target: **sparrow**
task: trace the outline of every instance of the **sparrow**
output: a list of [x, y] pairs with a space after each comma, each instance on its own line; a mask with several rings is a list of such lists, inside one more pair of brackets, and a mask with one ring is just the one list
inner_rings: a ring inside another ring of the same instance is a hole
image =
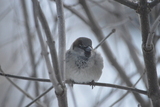
[[91, 82], [98, 81], [102, 73], [103, 65], [103, 60], [101, 56], [97, 51], [92, 48], [92, 43], [91, 39], [85, 37], [81, 37], [77, 39], [76, 39], [71, 46], [69, 50], [66, 51], [66, 60], [65, 58], [66, 66], [66, 71], [65, 75], [66, 81], [70, 81], [80, 83], [86, 83]]

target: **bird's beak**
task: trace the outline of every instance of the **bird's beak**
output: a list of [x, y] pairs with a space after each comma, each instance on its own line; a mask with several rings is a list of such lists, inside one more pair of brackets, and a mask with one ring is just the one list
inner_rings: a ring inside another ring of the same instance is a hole
[[85, 48], [86, 53], [87, 52], [91, 52], [92, 48], [89, 46]]

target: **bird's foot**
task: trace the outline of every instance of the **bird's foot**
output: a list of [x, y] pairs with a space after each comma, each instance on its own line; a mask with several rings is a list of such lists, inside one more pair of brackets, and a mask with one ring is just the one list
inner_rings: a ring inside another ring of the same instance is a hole
[[73, 87], [73, 84], [76, 83], [72, 80], [66, 80], [66, 84], [67, 82], [69, 86]]
[[95, 81], [93, 80], [90, 82], [93, 90], [94, 86], [95, 88]]

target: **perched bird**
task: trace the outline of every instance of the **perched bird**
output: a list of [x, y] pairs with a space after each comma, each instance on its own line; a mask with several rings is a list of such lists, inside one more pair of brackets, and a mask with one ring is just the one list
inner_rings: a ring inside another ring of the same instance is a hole
[[103, 65], [103, 60], [100, 54], [95, 51], [92, 47], [92, 43], [91, 39], [85, 37], [81, 37], [77, 39], [76, 39], [73, 43], [70, 48], [66, 53], [66, 70], [65, 77], [66, 75], [66, 80], [80, 83], [85, 83], [94, 81], [98, 81], [102, 73]]

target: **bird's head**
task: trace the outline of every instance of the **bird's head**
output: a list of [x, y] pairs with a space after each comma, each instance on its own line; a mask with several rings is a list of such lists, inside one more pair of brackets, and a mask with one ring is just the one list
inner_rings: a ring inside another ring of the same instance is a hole
[[77, 39], [73, 42], [73, 43], [72, 47], [71, 47], [73, 51], [75, 51], [78, 55], [87, 57], [88, 59], [91, 55], [91, 53], [93, 49], [92, 48], [92, 43], [91, 39], [85, 37], [81, 37]]

